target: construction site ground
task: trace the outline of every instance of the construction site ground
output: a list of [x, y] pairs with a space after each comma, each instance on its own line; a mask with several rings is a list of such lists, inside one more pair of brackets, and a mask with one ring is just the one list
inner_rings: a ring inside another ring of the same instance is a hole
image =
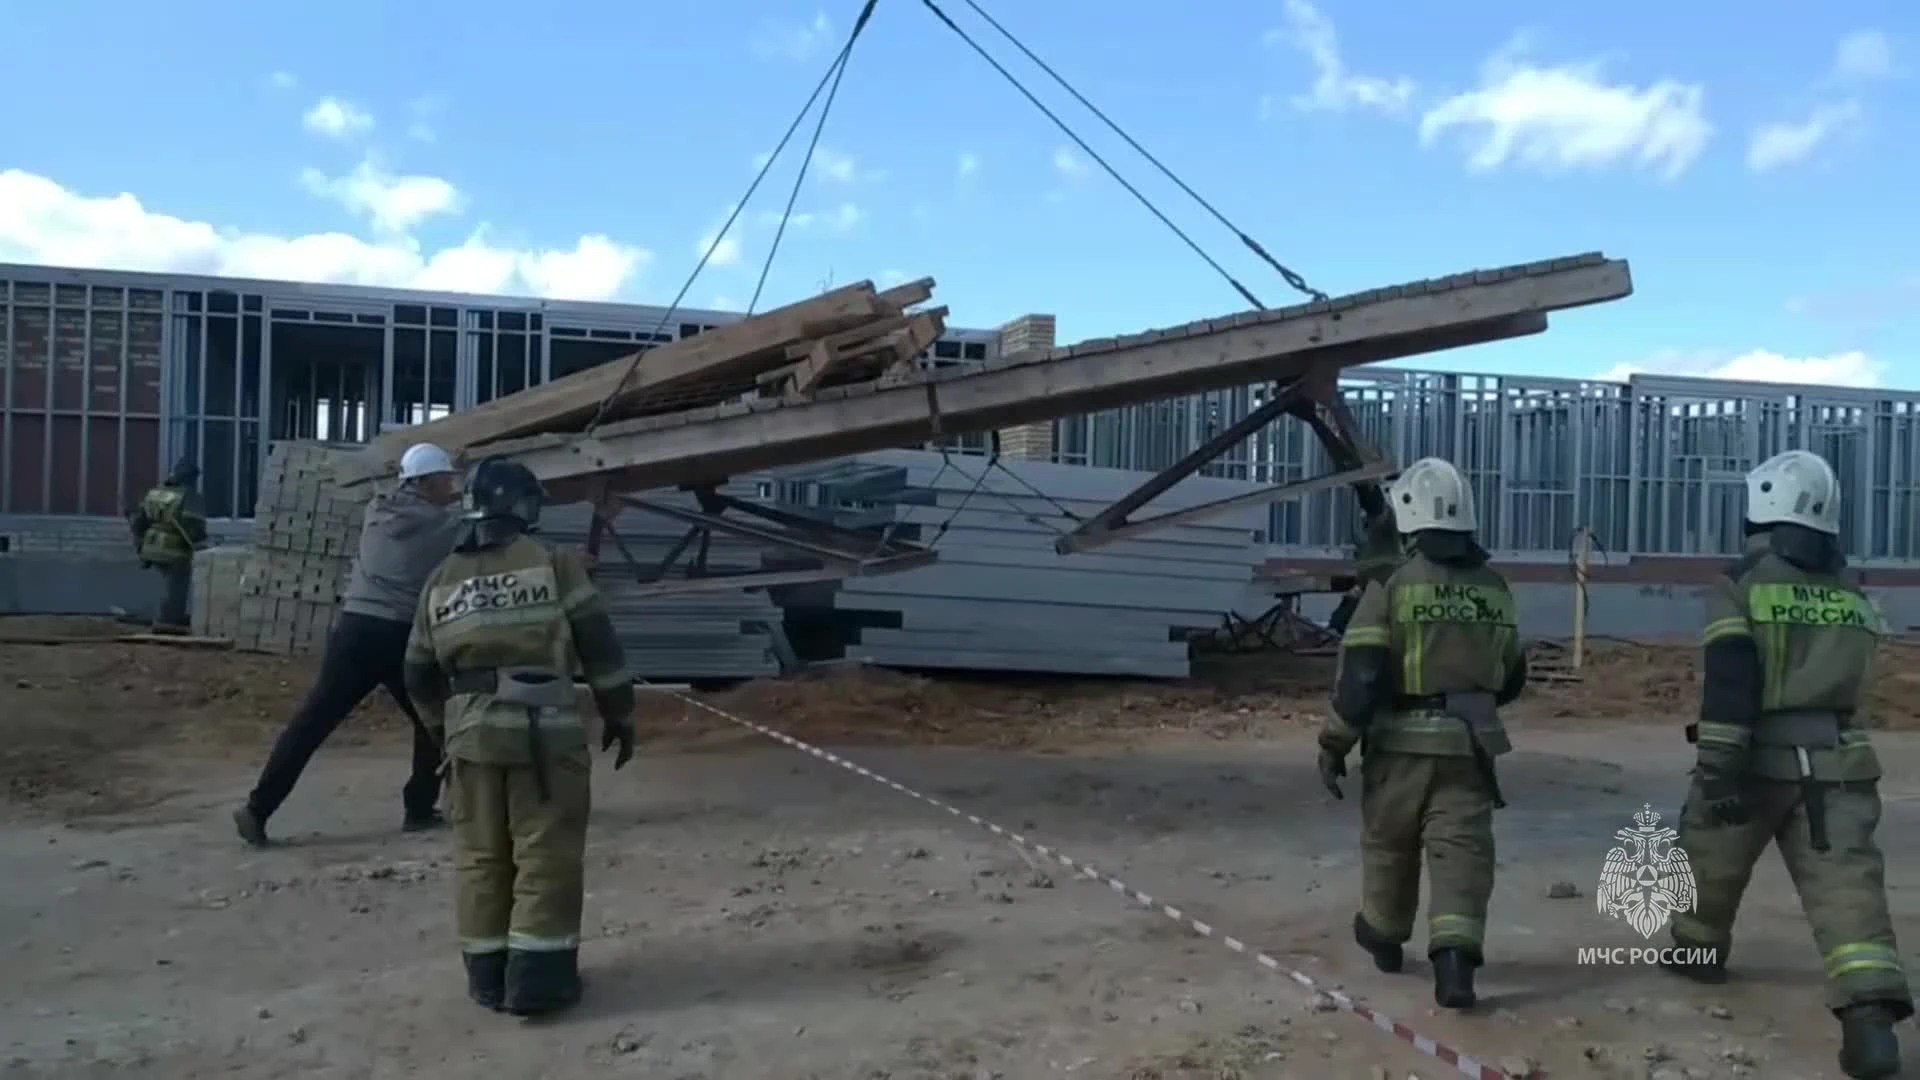
[[[312, 662], [152, 645], [0, 645], [1, 920], [0, 1077], [313, 1077], [640, 1077], [793, 1080], [804, 1078], [1437, 1078], [1458, 1073], [1245, 958], [927, 806], [661, 695], [644, 695], [641, 752], [622, 773], [598, 767], [588, 867], [586, 1002], [566, 1017], [530, 1024], [484, 1012], [467, 1002], [451, 928], [450, 836], [398, 833], [405, 723], [384, 699], [366, 705], [322, 751], [272, 827], [287, 843], [262, 853], [241, 846], [227, 817], [307, 684]], [[1687, 646], [1600, 644], [1582, 683], [1539, 687], [1511, 711], [1518, 749], [1501, 763], [1509, 807], [1496, 818], [1501, 858], [1481, 1010], [1463, 1017], [1435, 1011], [1417, 937], [1409, 974], [1377, 975], [1349, 942], [1358, 875], [1358, 798], [1331, 801], [1314, 778], [1312, 741], [1331, 671], [1325, 658], [1234, 657], [1185, 687], [938, 679], [851, 672], [743, 687], [705, 700], [844, 753], [872, 769], [1086, 860], [1428, 1035], [1507, 1068], [1536, 1067], [1556, 1077], [1835, 1077], [1836, 1025], [1820, 1005], [1819, 961], [1777, 855], [1764, 862], [1742, 912], [1733, 983], [1711, 990], [1677, 982], [1650, 967], [1578, 966], [1578, 947], [1648, 944], [1591, 899], [1605, 853], [1642, 803], [1677, 811], [1691, 754], [1679, 731], [1695, 699]], [[1920, 932], [1920, 648], [1893, 646], [1878, 691], [1889, 893], [1911, 962]], [[109, 623], [5, 619], [0, 634], [115, 632]]]

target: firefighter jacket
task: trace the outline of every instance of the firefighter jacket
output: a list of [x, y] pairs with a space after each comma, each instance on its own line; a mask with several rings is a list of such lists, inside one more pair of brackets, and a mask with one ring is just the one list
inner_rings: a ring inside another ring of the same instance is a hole
[[1431, 531], [1416, 534], [1405, 558], [1384, 581], [1368, 584], [1346, 630], [1341, 647], [1332, 714], [1321, 742], [1342, 752], [1364, 736], [1368, 754], [1376, 750], [1442, 756], [1490, 756], [1508, 752], [1512, 747], [1495, 709], [1516, 699], [1526, 683], [1526, 663], [1519, 645], [1515, 602], [1503, 577], [1488, 565], [1486, 552], [1468, 534]]
[[[407, 690], [426, 712], [430, 726], [441, 726], [449, 757], [491, 765], [539, 765], [542, 754], [555, 759], [585, 751], [585, 727], [572, 693], [573, 678], [585, 679], [603, 719], [625, 720], [635, 699], [622, 650], [602, 598], [577, 558], [522, 534], [493, 546], [463, 542], [426, 580], [407, 647], [405, 663]], [[533, 699], [507, 689], [508, 681], [531, 675], [565, 687], [558, 700], [529, 704]]]
[[[1786, 525], [1750, 537], [1745, 554], [1708, 588], [1703, 642], [1701, 710], [1694, 731], [1701, 768], [1785, 780], [1849, 781], [1878, 779], [1882, 773], [1861, 714], [1882, 627], [1882, 619], [1866, 595], [1845, 577], [1844, 561], [1831, 541], [1808, 530]], [[1811, 774], [1802, 776], [1802, 751]]]
[[197, 492], [183, 485], [163, 484], [148, 491], [130, 519], [140, 560], [162, 566], [191, 563], [196, 548], [206, 542], [208, 535], [207, 524]]

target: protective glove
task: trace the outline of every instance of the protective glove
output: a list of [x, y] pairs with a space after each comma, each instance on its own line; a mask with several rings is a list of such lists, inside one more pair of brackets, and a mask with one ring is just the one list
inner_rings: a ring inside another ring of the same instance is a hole
[[609, 750], [618, 742], [619, 750], [614, 762], [616, 772], [631, 760], [634, 747], [634, 732], [630, 721], [623, 719], [606, 719], [603, 724], [602, 752]]
[[1317, 767], [1322, 784], [1334, 798], [1343, 800], [1344, 796], [1338, 781], [1347, 774], [1345, 758], [1351, 746], [1340, 746], [1323, 738], [1317, 761]]
[[1697, 774], [1697, 793], [1710, 820], [1722, 826], [1737, 826], [1746, 824], [1750, 818], [1749, 811], [1742, 797], [1737, 775], [1710, 769], [1700, 769]]

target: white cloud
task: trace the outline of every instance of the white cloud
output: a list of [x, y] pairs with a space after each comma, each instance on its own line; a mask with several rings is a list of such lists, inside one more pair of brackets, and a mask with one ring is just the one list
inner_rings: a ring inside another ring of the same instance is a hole
[[740, 261], [742, 254], [742, 246], [737, 229], [739, 224], [735, 222], [736, 228], [730, 229], [724, 237], [719, 237], [717, 229], [702, 235], [694, 249], [696, 259], [707, 254], [711, 248], [713, 253], [708, 258], [708, 265], [722, 267], [734, 265]]
[[1748, 167], [1755, 172], [1763, 172], [1806, 159], [1825, 142], [1856, 124], [1862, 112], [1857, 102], [1849, 102], [1819, 107], [1802, 121], [1770, 123], [1757, 129], [1750, 140], [1746, 159]]
[[1355, 107], [1391, 113], [1402, 112], [1409, 106], [1416, 86], [1407, 77], [1387, 78], [1349, 73], [1341, 56], [1336, 32], [1331, 20], [1306, 0], [1286, 0], [1284, 7], [1286, 29], [1270, 31], [1265, 38], [1269, 45], [1283, 44], [1304, 53], [1316, 71], [1311, 91], [1294, 99], [1296, 107], [1310, 111], [1341, 111]]
[[[855, 158], [825, 146], [818, 146], [814, 150], [808, 166], [808, 176], [822, 178], [831, 182], [846, 184], [884, 179], [886, 174], [882, 171], [862, 169]], [[756, 154], [752, 160], [752, 168], [756, 171], [765, 168], [774, 155], [770, 151]]]
[[393, 235], [374, 241], [338, 232], [286, 236], [227, 228], [150, 211], [133, 195], [90, 196], [71, 192], [49, 178], [17, 170], [0, 171], [0, 261], [158, 272], [168, 271], [298, 281], [423, 288], [482, 293], [528, 292], [553, 298], [603, 300], [618, 297], [651, 260], [651, 254], [598, 234], [584, 236], [566, 249], [526, 249], [494, 245], [482, 224], [460, 246], [429, 251], [412, 237]]
[[959, 154], [956, 168], [958, 177], [964, 179], [975, 175], [980, 167], [980, 159], [976, 154], [969, 152]]
[[1644, 86], [1607, 82], [1599, 62], [1544, 67], [1522, 61], [1512, 47], [1494, 55], [1484, 66], [1479, 88], [1448, 98], [1426, 111], [1419, 126], [1422, 144], [1431, 145], [1451, 133], [1459, 133], [1467, 150], [1467, 164], [1471, 170], [1484, 173], [1513, 163], [1545, 172], [1629, 164], [1672, 178], [1685, 171], [1701, 153], [1714, 131], [1705, 116], [1703, 86], [1665, 78]]
[[329, 177], [310, 167], [301, 172], [301, 184], [312, 194], [337, 202], [354, 214], [365, 216], [381, 233], [406, 233], [428, 218], [438, 215], [456, 213], [464, 209], [465, 199], [455, 186], [442, 178], [422, 175], [395, 175], [387, 172], [370, 160], [365, 160], [347, 176]]
[[793, 60], [804, 60], [814, 55], [831, 41], [833, 27], [825, 12], [817, 12], [811, 22], [798, 26], [766, 23], [750, 44], [755, 53], [765, 58], [783, 58]]
[[374, 126], [374, 119], [369, 113], [346, 101], [330, 96], [321, 99], [304, 114], [303, 125], [311, 132], [328, 138], [349, 139], [364, 134]]
[[297, 77], [289, 71], [277, 71], [270, 75], [269, 82], [274, 88], [283, 90], [292, 89], [297, 85]]
[[409, 103], [408, 110], [411, 118], [407, 130], [408, 137], [417, 142], [432, 143], [437, 141], [437, 131], [432, 122], [441, 110], [442, 102], [438, 97], [429, 96], [416, 99]]
[[1883, 387], [1888, 366], [1858, 349], [1825, 355], [1793, 357], [1761, 348], [1736, 355], [1721, 353], [1674, 351], [1659, 353], [1641, 362], [1618, 365], [1594, 377], [1604, 381], [1623, 382], [1636, 373], [1675, 375], [1758, 382], [1868, 388]]
[[1054, 169], [1063, 176], [1074, 180], [1085, 176], [1090, 172], [1089, 166], [1077, 156], [1071, 148], [1061, 145], [1053, 152], [1052, 161]]
[[1864, 81], [1889, 77], [1893, 72], [1892, 45], [1887, 35], [1877, 30], [1863, 30], [1851, 33], [1842, 38], [1837, 48], [1833, 71], [1834, 78]]

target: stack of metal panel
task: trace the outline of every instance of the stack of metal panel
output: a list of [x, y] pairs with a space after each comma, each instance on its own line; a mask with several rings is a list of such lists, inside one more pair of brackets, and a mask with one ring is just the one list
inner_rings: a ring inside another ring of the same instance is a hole
[[[910, 572], [783, 592], [789, 619], [821, 620], [827, 607], [839, 615], [845, 657], [886, 666], [1181, 678], [1191, 673], [1183, 630], [1217, 627], [1225, 613], [1242, 605], [1263, 549], [1256, 541], [1264, 506], [1150, 533], [1085, 553], [1061, 556], [1053, 550], [1054, 539], [1138, 486], [1151, 474], [1031, 462], [1002, 462], [1003, 468], [988, 469], [986, 459], [918, 451], [891, 451], [860, 456], [822, 469], [784, 471], [772, 479], [776, 500], [817, 513], [838, 506], [837, 524], [853, 527], [891, 520], [899, 537], [935, 546], [939, 562]], [[1155, 500], [1141, 516], [1254, 491], [1258, 485], [1196, 477]]]
[[[640, 596], [634, 567], [610, 539], [603, 539], [594, 579], [608, 605], [631, 672], [642, 679], [729, 679], [778, 674], [779, 668], [772, 636], [780, 631], [782, 612], [765, 591], [747, 592], [737, 590]], [[614, 520], [614, 528], [627, 553], [643, 564], [658, 564], [686, 534], [686, 524], [629, 507]], [[539, 535], [550, 543], [578, 548], [586, 544], [591, 524], [591, 507], [581, 504], [545, 508]], [[763, 549], [715, 533], [707, 547], [707, 566], [718, 573], [761, 569]], [[648, 492], [649, 501], [697, 509], [691, 497], [676, 493]], [[721, 489], [728, 494], [749, 497], [754, 489], [751, 483]]]

